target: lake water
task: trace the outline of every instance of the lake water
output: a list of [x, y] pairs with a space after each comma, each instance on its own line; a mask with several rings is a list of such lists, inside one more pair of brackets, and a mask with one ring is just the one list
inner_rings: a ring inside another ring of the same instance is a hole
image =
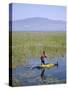
[[58, 66], [52, 67], [54, 68], [44, 69], [36, 69], [38, 68], [33, 69], [31, 68], [39, 65], [40, 65], [40, 58], [30, 58], [28, 59], [26, 64], [24, 65], [22, 65], [15, 68], [17, 69], [13, 69], [12, 74], [13, 79], [17, 80], [19, 84], [19, 85], [23, 86], [34, 85], [42, 85], [49, 84], [53, 84], [57, 83], [55, 84], [61, 83], [65, 83], [66, 81], [66, 57], [64, 56], [62, 57], [56, 57], [52, 59], [48, 60], [50, 59], [45, 60], [45, 63], [57, 63], [58, 61]]

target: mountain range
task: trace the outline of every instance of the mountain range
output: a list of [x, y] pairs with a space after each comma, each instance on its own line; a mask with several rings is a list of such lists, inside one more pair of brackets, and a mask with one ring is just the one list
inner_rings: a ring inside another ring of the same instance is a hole
[[57, 20], [53, 20], [45, 18], [37, 17], [32, 17], [34, 18], [29, 18], [21, 20], [12, 21], [12, 31], [65, 31], [66, 27], [66, 22], [65, 21]]

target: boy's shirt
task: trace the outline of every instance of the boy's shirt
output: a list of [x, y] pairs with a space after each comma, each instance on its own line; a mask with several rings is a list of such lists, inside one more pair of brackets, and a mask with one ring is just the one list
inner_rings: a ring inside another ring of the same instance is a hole
[[43, 59], [48, 57], [46, 55], [41, 55], [40, 59], [41, 57], [41, 60], [45, 60]]

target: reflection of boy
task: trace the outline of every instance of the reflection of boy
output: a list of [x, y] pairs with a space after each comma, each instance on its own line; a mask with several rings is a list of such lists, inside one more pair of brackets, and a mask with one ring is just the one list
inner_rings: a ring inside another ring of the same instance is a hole
[[41, 60], [41, 64], [45, 64], [44, 58], [47, 58], [46, 54], [45, 56], [45, 52], [44, 50], [40, 58]]
[[44, 76], [45, 69], [42, 69], [41, 75], [41, 79], [44, 80], [45, 78], [45, 74]]

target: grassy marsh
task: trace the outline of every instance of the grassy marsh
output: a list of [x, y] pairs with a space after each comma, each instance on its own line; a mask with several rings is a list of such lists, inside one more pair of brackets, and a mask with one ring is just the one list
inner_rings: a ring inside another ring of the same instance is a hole
[[40, 57], [40, 52], [41, 54], [42, 50], [46, 50], [45, 51], [50, 59], [52, 57], [59, 55], [57, 56], [61, 55], [63, 56], [66, 52], [66, 33], [64, 32], [12, 32], [12, 67], [16, 67], [17, 65], [24, 64], [26, 60], [26, 58], [33, 57]]

